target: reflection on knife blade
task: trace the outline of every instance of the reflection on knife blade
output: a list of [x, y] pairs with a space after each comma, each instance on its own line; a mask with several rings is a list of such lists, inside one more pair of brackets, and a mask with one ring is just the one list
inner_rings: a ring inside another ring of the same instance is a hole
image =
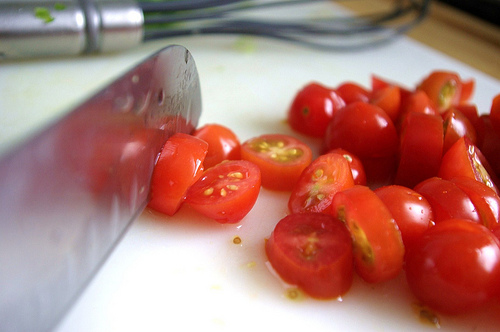
[[196, 126], [201, 110], [201, 97], [197, 70], [191, 55], [182, 46], [170, 46], [150, 57], [28, 142], [7, 154], [0, 161], [0, 331], [17, 331], [48, 330], [54, 327], [115, 246], [129, 224], [147, 205], [150, 179], [157, 155], [166, 139], [175, 132], [189, 132]]

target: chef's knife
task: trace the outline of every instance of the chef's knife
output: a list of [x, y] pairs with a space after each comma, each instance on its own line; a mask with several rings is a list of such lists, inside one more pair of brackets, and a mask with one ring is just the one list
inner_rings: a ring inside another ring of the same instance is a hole
[[169, 46], [150, 57], [41, 132], [4, 155], [0, 160], [0, 331], [45, 331], [54, 328], [58, 322], [109, 255], [130, 224], [147, 205], [150, 179], [157, 156], [165, 140], [175, 132], [188, 132], [196, 126], [201, 112], [201, 96], [197, 70], [191, 54], [183, 46]]

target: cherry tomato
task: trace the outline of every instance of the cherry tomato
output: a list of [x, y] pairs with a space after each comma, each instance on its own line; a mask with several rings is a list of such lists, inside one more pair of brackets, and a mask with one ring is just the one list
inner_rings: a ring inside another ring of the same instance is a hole
[[254, 163], [260, 168], [262, 176], [262, 186], [268, 189], [275, 190], [286, 191], [291, 190], [299, 178], [303, 170], [311, 163], [312, 157], [312, 151], [305, 143], [291, 136], [279, 134], [270, 134], [256, 137], [248, 140], [243, 143], [241, 149], [241, 158]]
[[337, 86], [336, 91], [345, 102], [347, 104], [360, 101], [365, 102], [369, 102], [370, 96], [370, 92], [359, 84], [352, 82], [345, 82]]
[[395, 155], [397, 151], [398, 139], [397, 132], [392, 121], [386, 113], [378, 107], [364, 102], [354, 102], [339, 110], [328, 126], [324, 139], [323, 146], [325, 151], [331, 150], [337, 148], [342, 148], [356, 155], [362, 160], [366, 158], [383, 157]]
[[208, 144], [203, 140], [187, 134], [177, 133], [170, 137], [163, 147], [153, 172], [151, 183], [151, 199], [149, 203], [150, 207], [158, 211], [171, 216], [178, 210], [185, 199], [186, 193], [189, 187], [201, 177], [203, 170], [203, 161], [206, 155], [208, 148]]
[[200, 179], [191, 186], [188, 191], [186, 197], [186, 203], [190, 205], [193, 209], [210, 218], [215, 220], [220, 223], [236, 223], [245, 217], [252, 208], [257, 200], [260, 189], [261, 181], [261, 176], [259, 168], [254, 164], [250, 162], [242, 160], [225, 161], [205, 171]]
[[467, 194], [454, 183], [437, 177], [433, 177], [423, 181], [416, 186], [414, 190], [426, 198], [430, 205], [433, 212], [434, 220], [436, 224], [448, 219], [467, 219], [479, 223], [482, 221], [474, 204]]
[[443, 147], [443, 121], [440, 116], [413, 112], [408, 114], [402, 126], [402, 130], [400, 136], [400, 143], [399, 162], [394, 183], [412, 188], [418, 183], [430, 177], [437, 176], [442, 159]]
[[438, 114], [436, 107], [427, 94], [423, 91], [417, 90], [409, 95], [403, 102], [401, 106], [402, 110], [401, 111], [401, 116], [405, 116], [411, 112], [423, 113], [427, 114], [436, 115]]
[[476, 144], [476, 130], [472, 124], [466, 116], [456, 108], [451, 108], [441, 114], [443, 118], [444, 134], [444, 142], [443, 151], [445, 152], [460, 138], [466, 136], [470, 140], [472, 144]]
[[494, 192], [495, 191], [483, 183], [467, 177], [458, 177], [451, 180], [454, 183], [468, 195], [475, 207], [479, 215], [481, 223], [486, 227], [491, 230], [499, 225], [500, 215], [500, 197]]
[[332, 200], [335, 194], [340, 191], [353, 186], [354, 182], [351, 170], [347, 160], [341, 155], [337, 153], [329, 153], [320, 156], [311, 163], [302, 173], [290, 196], [288, 204], [289, 209], [292, 213], [311, 212], [317, 212], [330, 213]]
[[479, 150], [467, 137], [462, 137], [453, 144], [443, 156], [441, 165], [438, 174], [438, 176], [444, 179], [450, 179], [462, 176], [469, 177], [482, 182], [494, 190], [498, 193], [498, 190], [492, 178], [483, 163], [480, 157]]
[[463, 103], [462, 104], [456, 105], [451, 108], [457, 110], [460, 112], [467, 118], [472, 125], [475, 131], [477, 132], [477, 126], [479, 119], [479, 113], [476, 105], [473, 104]]
[[[477, 128], [478, 136], [478, 146], [483, 154], [487, 162], [482, 161], [484, 166], [488, 169], [487, 164], [491, 167], [489, 173], [491, 177], [493, 173], [496, 178], [500, 177], [500, 131], [496, 130], [493, 126], [490, 115], [487, 114], [480, 116]], [[494, 179], [495, 184], [498, 186], [499, 182]]]
[[462, 80], [462, 86], [460, 98], [460, 104], [466, 103], [472, 98], [475, 88], [475, 80], [473, 79], [470, 79], [466, 80]]
[[491, 122], [493, 127], [497, 133], [500, 133], [500, 93], [493, 98], [492, 103], [489, 114]]
[[207, 124], [195, 130], [192, 135], [201, 139], [208, 143], [208, 151], [204, 161], [204, 167], [209, 168], [218, 164], [224, 160], [236, 160], [240, 159], [240, 143], [238, 138], [233, 131], [226, 127], [218, 124]]
[[288, 113], [288, 122], [292, 129], [304, 134], [314, 137], [323, 137], [329, 122], [333, 117], [337, 110], [345, 106], [344, 100], [338, 95], [336, 91], [315, 82], [307, 85], [301, 90], [297, 94], [294, 99]]
[[424, 304], [437, 311], [448, 314], [459, 314], [478, 309], [499, 293], [500, 289], [500, 253], [499, 242], [490, 231], [483, 226], [466, 220], [452, 219], [435, 225], [427, 230], [414, 247], [407, 253], [406, 262], [406, 274], [408, 283], [414, 295]]
[[391, 85], [386, 87], [373, 91], [370, 97], [370, 103], [379, 107], [385, 111], [393, 122], [399, 117], [400, 108], [401, 104], [401, 92], [399, 86]]
[[358, 157], [351, 153], [343, 149], [337, 148], [339, 149], [333, 149], [328, 153], [337, 153], [342, 155], [348, 162], [353, 176], [354, 184], [363, 185], [367, 185], [367, 180], [365, 171], [363, 165], [361, 161]]
[[350, 235], [344, 224], [337, 219], [329, 215], [318, 213], [302, 213], [298, 214], [291, 214], [279, 221], [265, 245], [266, 253], [270, 263], [283, 280], [290, 284], [296, 285], [311, 297], [323, 299], [335, 298], [344, 294], [350, 289], [353, 279], [353, 258], [352, 243]]
[[360, 277], [370, 283], [376, 283], [388, 280], [397, 276], [402, 270], [404, 254], [404, 247], [399, 229], [389, 210], [377, 195], [366, 186], [354, 186], [337, 193], [334, 197], [332, 204], [332, 214], [345, 223], [351, 234], [353, 241], [355, 269]]
[[438, 111], [442, 112], [454, 105], [459, 104], [461, 98], [462, 82], [457, 73], [445, 71], [434, 71], [427, 76], [418, 86], [417, 89], [425, 92], [429, 97], [433, 104], [437, 106]]
[[389, 210], [399, 228], [405, 248], [413, 246], [417, 240], [433, 223], [433, 215], [431, 207], [428, 201], [419, 193], [407, 187], [396, 185], [390, 185], [378, 188], [374, 191], [386, 206]]

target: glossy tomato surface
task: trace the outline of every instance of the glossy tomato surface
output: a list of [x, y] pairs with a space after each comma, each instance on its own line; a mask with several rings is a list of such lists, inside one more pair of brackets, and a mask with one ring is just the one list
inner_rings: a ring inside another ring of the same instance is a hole
[[418, 85], [417, 89], [425, 92], [433, 103], [438, 109], [441, 112], [460, 102], [461, 98], [462, 82], [457, 73], [446, 71], [434, 71], [424, 78], [422, 82]]
[[301, 173], [310, 163], [312, 159], [312, 151], [305, 143], [291, 136], [279, 134], [269, 134], [252, 138], [244, 142], [241, 149], [241, 158], [254, 163], [260, 168], [262, 176], [262, 186], [268, 189], [274, 190], [285, 191], [291, 190], [299, 178]]
[[208, 143], [208, 151], [205, 159], [204, 160], [204, 167], [209, 168], [216, 165], [224, 160], [236, 160], [240, 159], [240, 148], [241, 150], [239, 139], [233, 131], [227, 127], [219, 124], [207, 124], [195, 130], [192, 135], [201, 139]]
[[452, 108], [442, 113], [443, 120], [444, 134], [444, 142], [443, 151], [445, 152], [457, 141], [462, 137], [466, 137], [473, 143], [471, 144], [476, 144], [477, 138], [476, 129], [466, 116], [460, 111], [456, 108]]
[[344, 224], [332, 216], [319, 213], [302, 213], [300, 214], [291, 214], [279, 221], [265, 245], [266, 253], [270, 263], [283, 280], [290, 284], [295, 285], [312, 297], [324, 299], [335, 298], [344, 294], [350, 289], [353, 279], [353, 258], [352, 243], [350, 235]]
[[239, 221], [245, 217], [254, 205], [260, 192], [261, 176], [259, 168], [254, 164], [250, 162], [242, 160], [236, 160], [234, 161], [225, 161], [213, 167], [206, 170], [198, 181], [193, 184], [189, 189], [186, 196], [186, 202], [194, 209], [207, 217], [215, 220], [220, 223], [234, 223]]
[[345, 82], [337, 86], [336, 90], [340, 96], [345, 102], [347, 104], [360, 101], [365, 102], [369, 102], [370, 97], [370, 93], [367, 89], [360, 85], [354, 82]]
[[288, 204], [289, 209], [292, 213], [311, 212], [317, 212], [330, 213], [332, 200], [336, 193], [354, 185], [351, 169], [348, 162], [343, 155], [336, 153], [328, 153], [318, 157], [303, 171], [297, 183], [294, 187], [290, 196]]
[[314, 137], [323, 137], [329, 122], [334, 116], [337, 110], [345, 106], [345, 102], [336, 91], [321, 84], [314, 82], [308, 84], [297, 93], [288, 112], [288, 122], [292, 129], [304, 134]]
[[348, 162], [351, 169], [352, 175], [353, 176], [354, 184], [361, 185], [367, 185], [367, 180], [366, 173], [362, 162], [357, 156], [351, 153], [344, 149], [338, 148], [328, 152], [331, 153], [337, 153], [342, 155]]
[[389, 280], [397, 276], [402, 271], [404, 256], [404, 247], [401, 234], [395, 221], [387, 207], [375, 193], [366, 186], [355, 186], [337, 193], [334, 197], [332, 204], [332, 214], [345, 223], [351, 234], [353, 241], [355, 269], [359, 276], [369, 283], [377, 283]]
[[434, 310], [448, 314], [458, 314], [480, 309], [484, 305], [491, 299], [499, 294], [500, 286], [500, 251], [498, 239], [484, 226], [463, 219], [451, 219], [435, 225], [427, 230], [412, 249], [407, 253], [406, 262], [406, 275], [410, 288], [417, 299]]
[[203, 170], [203, 161], [206, 155], [208, 148], [208, 144], [203, 140], [187, 134], [178, 133], [169, 138], [163, 147], [153, 172], [151, 183], [151, 199], [149, 203], [150, 207], [160, 212], [171, 216], [178, 210], [185, 199], [186, 193], [189, 187], [201, 177]]
[[401, 105], [401, 92], [399, 87], [394, 85], [390, 85], [371, 92], [370, 103], [379, 107], [385, 111], [391, 119], [392, 121], [396, 121], [399, 116]]

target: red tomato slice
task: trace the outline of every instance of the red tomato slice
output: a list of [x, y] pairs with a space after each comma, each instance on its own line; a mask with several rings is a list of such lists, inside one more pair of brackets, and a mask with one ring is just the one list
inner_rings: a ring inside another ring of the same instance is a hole
[[462, 137], [452, 145], [444, 155], [442, 161], [438, 174], [438, 176], [444, 179], [451, 179], [463, 176], [474, 179], [483, 183], [497, 192], [499, 192], [492, 178], [481, 160], [478, 148], [466, 137]]
[[500, 290], [500, 253], [499, 242], [489, 230], [483, 226], [466, 220], [452, 219], [435, 225], [427, 230], [414, 247], [407, 253], [405, 269], [408, 283], [414, 295], [424, 304], [437, 311], [448, 314], [459, 314], [479, 309], [491, 299], [498, 295]]
[[474, 204], [466, 193], [453, 182], [436, 177], [433, 177], [418, 184], [414, 189], [416, 191], [426, 198], [430, 205], [434, 216], [434, 222], [438, 223], [448, 219], [467, 219], [479, 223], [481, 222], [478, 212]]
[[500, 214], [500, 198], [492, 189], [483, 183], [467, 177], [459, 177], [451, 180], [454, 183], [467, 194], [476, 208], [480, 218], [480, 220], [483, 225], [491, 230], [498, 226], [499, 226]]
[[310, 163], [312, 159], [312, 151], [306, 144], [295, 138], [287, 135], [277, 134], [270, 134], [253, 138], [248, 140], [242, 144], [241, 153], [241, 158], [254, 163], [260, 168], [262, 176], [262, 186], [268, 189], [284, 191], [291, 190], [299, 178], [301, 173]]
[[345, 106], [344, 100], [338, 95], [336, 91], [314, 82], [307, 85], [297, 93], [288, 112], [288, 122], [292, 129], [309, 136], [316, 137], [323, 137], [329, 122], [334, 116], [337, 110]]
[[433, 215], [431, 207], [428, 201], [422, 195], [415, 191], [404, 186], [392, 185], [379, 188], [374, 191], [377, 195], [384, 203], [392, 215], [400, 231], [405, 248], [413, 246], [417, 240], [433, 223]]
[[257, 200], [260, 189], [261, 181], [261, 176], [259, 168], [254, 164], [250, 162], [242, 160], [236, 161], [225, 161], [211, 168], [207, 169], [199, 180], [191, 186], [187, 193], [186, 202], [194, 209], [207, 217], [215, 220], [220, 223], [236, 223], [245, 217], [252, 208]]
[[379, 107], [385, 111], [393, 122], [399, 117], [400, 108], [401, 104], [401, 92], [398, 86], [391, 85], [381, 89], [373, 91], [370, 97], [370, 103]]
[[466, 136], [473, 143], [471, 144], [476, 144], [477, 139], [476, 130], [472, 124], [466, 116], [456, 108], [451, 108], [443, 113], [442, 112], [444, 131], [444, 144], [443, 151], [445, 152], [460, 138]]
[[343, 149], [338, 148], [330, 151], [329, 153], [337, 153], [342, 155], [348, 162], [353, 176], [354, 184], [361, 185], [367, 185], [367, 179], [365, 171], [363, 165], [361, 161], [358, 157], [351, 153]]
[[344, 224], [332, 216], [319, 213], [303, 213], [289, 215], [279, 221], [265, 245], [266, 253], [270, 263], [283, 280], [290, 284], [296, 285], [311, 297], [323, 299], [335, 298], [344, 294], [350, 289], [353, 279], [353, 258], [352, 243], [350, 235]]
[[358, 156], [360, 159], [391, 156], [396, 154], [398, 147], [398, 139], [397, 132], [392, 121], [386, 113], [380, 107], [363, 102], [354, 102], [339, 110], [329, 125], [324, 138], [323, 145], [324, 151], [328, 151], [337, 148], [342, 148]]
[[225, 160], [240, 160], [240, 143], [238, 138], [234, 132], [227, 127], [217, 124], [207, 124], [195, 130], [192, 135], [201, 139], [208, 143], [208, 151], [204, 161], [204, 166], [206, 169], [214, 166]]
[[201, 177], [203, 170], [203, 161], [206, 155], [208, 149], [208, 145], [205, 141], [187, 134], [177, 133], [168, 139], [163, 148], [153, 172], [151, 183], [151, 199], [148, 206], [167, 215], [173, 215], [178, 210], [185, 199], [186, 193], [189, 187]]
[[462, 104], [468, 102], [472, 97], [474, 93], [475, 87], [475, 81], [474, 79], [471, 79], [467, 80], [462, 80], [462, 86], [460, 99], [460, 103]]
[[360, 277], [370, 283], [378, 283], [394, 278], [401, 272], [403, 266], [404, 250], [401, 234], [396, 223], [388, 209], [379, 197], [366, 186], [355, 186], [335, 194], [332, 205], [332, 214], [345, 223], [351, 234], [353, 241], [355, 269]]
[[492, 103], [490, 110], [489, 116], [493, 127], [497, 133], [500, 133], [500, 93], [493, 98]]
[[479, 119], [479, 113], [476, 105], [472, 104], [462, 103], [463, 104], [456, 105], [452, 108], [457, 110], [463, 114], [469, 121], [472, 125], [476, 132], [477, 132], [477, 127]]
[[341, 155], [337, 153], [329, 153], [320, 156], [311, 163], [302, 173], [290, 196], [288, 204], [289, 209], [292, 213], [311, 212], [317, 212], [330, 213], [332, 200], [335, 194], [340, 191], [353, 186], [354, 182], [351, 170], [347, 160]]
[[428, 76], [418, 85], [417, 89], [423, 91], [427, 94], [434, 105], [436, 105], [440, 112], [444, 111], [454, 105], [459, 104], [461, 98], [462, 82], [459, 76], [455, 72], [439, 71], [434, 71]]
[[441, 117], [434, 115], [412, 112], [406, 118], [402, 126], [402, 131], [400, 137], [400, 143], [399, 162], [394, 183], [412, 188], [418, 183], [426, 179], [437, 175], [441, 164], [443, 149], [443, 121]]
[[341, 84], [335, 89], [340, 96], [345, 102], [347, 104], [360, 101], [365, 102], [369, 102], [370, 96], [370, 92], [359, 84], [352, 82], [345, 82]]
[[487, 114], [480, 116], [477, 127], [478, 139], [478, 146], [482, 155], [483, 153], [486, 160], [487, 161], [481, 160], [483, 165], [487, 170], [490, 176], [494, 175], [493, 182], [498, 186], [500, 183], [497, 178], [500, 177], [500, 131], [498, 131], [492, 126], [491, 116]]

